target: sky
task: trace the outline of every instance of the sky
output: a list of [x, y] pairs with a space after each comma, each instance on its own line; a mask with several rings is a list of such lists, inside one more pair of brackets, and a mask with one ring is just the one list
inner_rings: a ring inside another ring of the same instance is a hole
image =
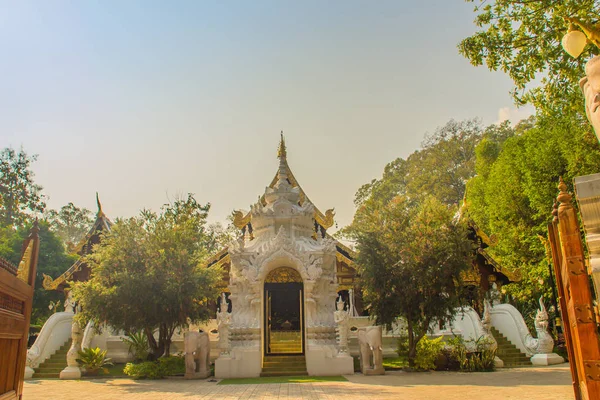
[[155, 210], [170, 200], [193, 192], [198, 202], [211, 202], [210, 222], [224, 222], [234, 209], [248, 209], [276, 174], [279, 133], [285, 131], [289, 166], [306, 193], [320, 210], [334, 208], [339, 229], [351, 222], [354, 213], [353, 198], [359, 186], [381, 176], [385, 165], [418, 149], [424, 137], [452, 119], [480, 118], [486, 125], [509, 119], [515, 122], [531, 113], [531, 109], [516, 109], [509, 94], [513, 84], [504, 74], [473, 66], [457, 52], [458, 42], [475, 32], [473, 4], [457, 0], [403, 1], [224, 1], [120, 1], [0, 0], [0, 148], [11, 146], [39, 156], [32, 168], [50, 207], [57, 209], [69, 202], [96, 211], [95, 192], [99, 192], [104, 211], [110, 218], [135, 216], [143, 207]]

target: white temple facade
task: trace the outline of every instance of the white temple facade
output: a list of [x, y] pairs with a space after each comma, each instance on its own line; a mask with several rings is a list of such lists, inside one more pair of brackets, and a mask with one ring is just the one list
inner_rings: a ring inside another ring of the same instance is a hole
[[[279, 150], [279, 167], [275, 182], [265, 189], [264, 194], [245, 216], [239, 211], [236, 216], [236, 223], [245, 234], [227, 248], [230, 259], [229, 284], [231, 311], [228, 346], [215, 362], [215, 374], [216, 378], [251, 377], [288, 372], [307, 373], [311, 375], [336, 375], [353, 373], [353, 358], [346, 352], [340, 351], [336, 338], [336, 324], [334, 317], [338, 287], [336, 255], [338, 242], [326, 234], [322, 215], [314, 206], [295, 182], [287, 165], [285, 145], [282, 138]], [[333, 218], [332, 210], [325, 214]]]

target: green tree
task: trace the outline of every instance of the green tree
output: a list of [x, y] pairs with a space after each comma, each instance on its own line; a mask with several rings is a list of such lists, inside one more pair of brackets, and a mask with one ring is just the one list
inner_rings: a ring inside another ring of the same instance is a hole
[[[187, 325], [187, 319], [198, 322], [209, 318], [208, 300], [216, 298], [221, 271], [204, 267], [202, 263], [207, 256], [212, 238], [206, 227], [206, 220], [210, 205], [203, 206], [197, 203], [193, 196], [163, 206], [159, 214], [145, 210], [137, 217], [117, 221], [93, 254], [88, 258], [92, 271], [92, 277], [86, 282], [79, 282], [74, 285], [73, 291], [75, 298], [79, 300], [82, 308], [79, 318], [83, 321], [89, 319], [107, 323], [113, 327], [128, 332], [143, 331], [147, 336], [150, 348], [150, 358], [157, 358], [170, 352], [171, 337], [176, 328]], [[153, 335], [158, 331], [158, 341]]]
[[432, 196], [447, 205], [458, 207], [462, 202], [464, 195], [467, 181], [475, 175], [475, 167], [476, 159], [475, 148], [484, 137], [505, 138], [513, 135], [513, 129], [508, 121], [498, 125], [494, 125], [484, 128], [476, 118], [459, 122], [452, 120], [436, 130], [434, 134], [427, 136], [423, 143], [423, 148], [412, 153], [406, 160], [399, 158], [386, 165], [382, 178], [373, 180], [369, 183], [360, 187], [355, 196], [354, 204], [358, 207], [368, 199], [377, 199], [384, 204], [399, 195], [404, 195], [415, 201], [428, 196]]
[[34, 175], [30, 168], [32, 163], [37, 159], [36, 155], [30, 156], [21, 148], [18, 152], [9, 147], [0, 151], [0, 226], [23, 226], [31, 217], [31, 213], [42, 213], [45, 207], [44, 197], [41, 193], [42, 187], [33, 182]]
[[584, 115], [583, 98], [579, 90], [578, 81], [584, 74], [585, 59], [600, 52], [595, 46], [587, 46], [581, 58], [573, 59], [561, 48], [561, 40], [568, 28], [563, 17], [577, 17], [586, 22], [594, 22], [600, 12], [600, 3], [596, 0], [497, 0], [490, 2], [483, 0], [465, 0], [478, 4], [475, 8], [476, 17], [475, 23], [479, 30], [459, 44], [459, 51], [475, 66], [486, 64], [490, 70], [500, 70], [508, 74], [515, 84], [512, 94], [517, 104], [531, 103], [539, 110], [547, 114], [560, 115], [566, 113]]
[[[47, 291], [42, 286], [43, 274], [57, 277], [65, 271], [76, 261], [77, 257], [67, 254], [59, 237], [51, 230], [46, 222], [43, 221], [39, 223], [40, 246], [33, 301], [32, 312], [32, 323], [42, 325], [53, 312], [48, 308], [50, 301], [64, 300], [64, 296], [60, 293], [56, 291]], [[0, 257], [4, 258], [17, 265], [20, 260], [23, 242], [30, 232], [31, 226], [32, 225], [28, 224], [16, 230], [10, 227], [0, 229]]]
[[536, 120], [530, 119], [516, 128], [516, 135], [505, 140], [485, 139], [476, 148], [477, 159], [476, 164], [477, 176], [468, 182], [467, 197], [468, 214], [482, 229], [497, 238], [497, 244], [487, 249], [503, 266], [521, 275], [521, 282], [506, 286], [506, 290], [522, 307], [527, 308], [528, 303], [534, 303], [540, 295], [550, 296], [548, 268], [544, 244], [541, 239], [547, 237], [547, 225], [551, 218], [552, 204], [557, 194], [557, 186], [560, 175], [569, 183], [573, 177], [597, 172], [600, 164], [600, 147], [594, 135], [577, 122], [562, 118], [542, 116]]
[[432, 324], [449, 322], [463, 303], [461, 273], [469, 267], [473, 257], [472, 243], [467, 237], [466, 227], [453, 221], [454, 209], [431, 197], [427, 197], [416, 203], [405, 196], [397, 196], [385, 204], [375, 198], [370, 198], [363, 203], [356, 213], [352, 224], [347, 231], [348, 236], [356, 240], [358, 253], [356, 261], [361, 276], [364, 298], [369, 305], [370, 314], [376, 317], [377, 323], [390, 325], [399, 317], [407, 321], [409, 365], [415, 365], [417, 343], [426, 333]]
[[57, 210], [50, 210], [45, 214], [52, 230], [59, 236], [69, 251], [72, 251], [81, 239], [85, 236], [93, 222], [91, 211], [85, 208], [78, 208], [71, 202]]

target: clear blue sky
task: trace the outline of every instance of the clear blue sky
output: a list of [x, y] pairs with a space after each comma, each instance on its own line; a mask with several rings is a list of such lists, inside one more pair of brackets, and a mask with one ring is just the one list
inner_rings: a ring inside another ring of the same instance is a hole
[[290, 166], [306, 192], [321, 210], [335, 206], [340, 227], [352, 221], [354, 194], [360, 185], [381, 175], [384, 165], [417, 149], [424, 135], [452, 119], [479, 117], [490, 124], [505, 116], [516, 118], [528, 112], [514, 109], [509, 93], [512, 84], [505, 75], [474, 67], [458, 54], [456, 43], [475, 31], [473, 5], [459, 0], [403, 1], [191, 1], [116, 1], [0, 0], [0, 146], [24, 147], [27, 152], [40, 155], [33, 168], [52, 209], [70, 202], [95, 210], [95, 192], [99, 191], [104, 209], [110, 217], [135, 215], [142, 207], [156, 209], [171, 197], [191, 192], [201, 201], [213, 203], [211, 221], [222, 221], [234, 209], [247, 209], [270, 181], [277, 168], [276, 152], [280, 129], [285, 131]]

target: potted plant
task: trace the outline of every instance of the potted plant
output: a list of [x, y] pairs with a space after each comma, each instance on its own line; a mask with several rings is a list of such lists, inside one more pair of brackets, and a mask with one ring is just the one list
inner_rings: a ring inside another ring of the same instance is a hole
[[108, 373], [106, 366], [113, 366], [111, 359], [106, 357], [107, 351], [97, 347], [95, 348], [86, 348], [78, 352], [79, 357], [76, 362], [80, 363], [84, 368], [85, 366], [86, 375], [97, 375], [98, 371], [102, 369], [104, 373]]

